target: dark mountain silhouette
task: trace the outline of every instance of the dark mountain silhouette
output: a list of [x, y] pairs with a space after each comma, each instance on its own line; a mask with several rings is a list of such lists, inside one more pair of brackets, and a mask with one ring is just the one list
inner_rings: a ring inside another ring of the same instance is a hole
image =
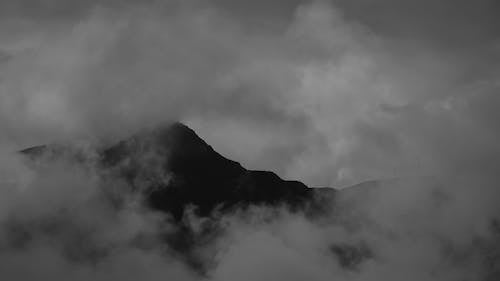
[[[207, 274], [216, 261], [200, 255], [199, 249], [214, 242], [225, 230], [223, 225], [219, 224], [218, 213], [226, 213], [256, 205], [287, 208], [293, 212], [302, 212], [311, 219], [322, 218], [322, 214], [330, 214], [332, 205], [340, 202], [335, 200], [338, 191], [342, 196], [340, 208], [348, 208], [370, 198], [381, 189], [396, 188], [401, 184], [412, 183], [407, 179], [391, 179], [366, 181], [339, 191], [329, 188], [311, 188], [298, 181], [283, 180], [273, 172], [248, 170], [236, 162], [228, 159], [218, 153], [191, 129], [180, 122], [141, 132], [110, 146], [98, 149], [89, 155], [87, 151], [61, 145], [42, 145], [19, 151], [33, 160], [67, 158], [83, 164], [90, 160], [105, 177], [123, 179], [132, 190], [141, 194], [147, 206], [158, 212], [170, 215], [175, 229], [158, 233], [169, 252], [203, 275]], [[376, 257], [376, 251], [365, 241], [333, 242], [325, 252], [330, 254], [339, 266], [347, 270], [356, 271], [365, 262]], [[70, 260], [95, 262], [107, 255], [109, 249], [77, 244], [67, 250]], [[8, 223], [11, 239], [19, 248], [35, 234], [25, 229], [23, 223], [13, 220]], [[204, 218], [203, 222], [194, 229], [185, 218], [188, 210], [194, 210], [195, 214]], [[50, 228], [41, 223], [38, 232], [49, 231], [53, 234], [63, 227], [50, 220]], [[488, 264], [494, 264], [497, 260], [496, 256], [486, 257]], [[497, 272], [493, 266], [490, 280], [496, 280]], [[494, 221], [491, 226], [499, 233], [498, 221]], [[427, 178], [428, 183], [439, 184], [432, 178]], [[139, 236], [136, 243], [142, 243]], [[424, 180], [419, 178], [417, 182]]]
[[[214, 212], [223, 213], [255, 205], [284, 207], [293, 212], [302, 211], [308, 215], [317, 215], [324, 212], [330, 206], [322, 201], [334, 195], [335, 191], [329, 188], [317, 189], [310, 188], [301, 182], [284, 180], [271, 171], [263, 171], [247, 170], [237, 162], [227, 159], [218, 153], [191, 129], [179, 122], [138, 133], [113, 145], [97, 150], [93, 159], [104, 175], [124, 179], [135, 192], [141, 193], [147, 205], [154, 210], [171, 215], [178, 228], [175, 232], [165, 233], [163, 238], [173, 253], [201, 273], [205, 272], [207, 266], [197, 254], [196, 247], [203, 243], [209, 243], [222, 231], [217, 224], [217, 219], [213, 218]], [[25, 149], [20, 152], [33, 160], [54, 159], [65, 157], [83, 164], [89, 157], [85, 152], [63, 145], [42, 145]], [[183, 219], [187, 210], [193, 210], [196, 215], [209, 218], [208, 223], [204, 224], [201, 230], [193, 230]]]
[[[147, 204], [154, 209], [171, 214], [177, 220], [181, 220], [187, 207], [192, 206], [198, 216], [208, 216], [216, 209], [222, 212], [235, 208], [246, 207], [250, 205], [259, 205], [284, 206], [293, 211], [319, 209], [320, 205], [316, 195], [319, 190], [324, 194], [334, 194], [333, 189], [313, 189], [298, 181], [283, 180], [273, 172], [263, 171], [247, 170], [237, 162], [228, 159], [218, 153], [191, 129], [180, 122], [145, 131], [98, 151], [98, 164], [115, 175], [123, 178], [135, 189], [144, 193]], [[53, 157], [63, 156], [65, 150], [55, 145], [43, 145], [22, 150], [21, 153], [34, 158], [49, 154]], [[73, 153], [78, 160], [85, 157], [77, 153]]]
[[[253, 205], [288, 208], [291, 212], [303, 212], [307, 215], [317, 217], [331, 207], [332, 199], [337, 191], [329, 188], [310, 188], [298, 181], [283, 180], [273, 172], [263, 171], [247, 170], [237, 162], [228, 159], [218, 153], [191, 129], [180, 122], [141, 132], [110, 146], [97, 150], [93, 158], [99, 170], [104, 171], [104, 175], [124, 179], [135, 192], [141, 193], [147, 205], [153, 209], [170, 215], [178, 227], [177, 231], [165, 233], [163, 238], [173, 253], [184, 260], [189, 265], [203, 273], [208, 265], [198, 255], [195, 249], [198, 245], [212, 241], [222, 231], [213, 215], [215, 211], [223, 213], [246, 208]], [[88, 156], [83, 152], [59, 145], [42, 145], [19, 151], [33, 160], [67, 157], [86, 163]], [[193, 210], [196, 215], [210, 219], [206, 225], [195, 231], [183, 220], [187, 210]], [[351, 265], [347, 260], [358, 252], [344, 246], [333, 248], [332, 253], [342, 258], [342, 262]]]

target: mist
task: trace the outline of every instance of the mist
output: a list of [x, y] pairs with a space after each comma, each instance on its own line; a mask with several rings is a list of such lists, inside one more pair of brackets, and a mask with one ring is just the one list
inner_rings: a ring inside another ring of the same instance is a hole
[[[499, 117], [500, 32], [495, 15], [500, 11], [494, 1], [443, 1], [439, 3], [403, 1], [289, 1], [187, 1], [0, 1], [0, 277], [12, 280], [57, 279], [88, 280], [308, 280], [497, 280], [500, 270], [500, 191], [499, 182], [500, 140]], [[94, 160], [95, 147], [116, 142], [134, 133], [175, 119], [186, 123], [220, 153], [250, 169], [271, 170], [285, 178], [299, 180], [311, 186], [342, 189], [331, 203], [331, 213], [318, 220], [277, 207], [257, 207], [230, 214], [216, 214], [211, 219], [192, 217], [186, 219], [193, 227], [206, 222], [224, 230], [211, 240], [200, 242], [195, 251], [199, 259], [209, 265], [206, 273], [200, 275], [162, 242], [160, 236], [177, 228], [167, 215], [149, 210], [125, 182], [97, 169]], [[15, 152], [21, 149], [44, 143], [63, 143], [76, 148], [86, 157], [83, 165], [70, 159], [46, 159], [34, 165]], [[350, 261], [349, 254], [361, 257]]]

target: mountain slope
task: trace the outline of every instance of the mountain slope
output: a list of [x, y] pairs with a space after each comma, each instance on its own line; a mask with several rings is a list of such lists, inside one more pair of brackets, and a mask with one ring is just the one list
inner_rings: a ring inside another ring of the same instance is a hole
[[[238, 163], [222, 156], [203, 140], [191, 129], [180, 123], [176, 123], [142, 132], [98, 151], [98, 164], [104, 170], [108, 170], [114, 175], [123, 178], [135, 189], [144, 193], [147, 204], [154, 209], [169, 213], [178, 221], [182, 218], [187, 206], [193, 206], [197, 215], [208, 216], [216, 209], [223, 211], [238, 207], [245, 207], [251, 205], [283, 205], [293, 210], [303, 209], [307, 206], [317, 205], [315, 193], [319, 191], [310, 188], [301, 182], [284, 180], [272, 172], [247, 170]], [[33, 157], [40, 157], [49, 151], [56, 157], [64, 153], [50, 145], [28, 148], [20, 152]], [[333, 189], [321, 189], [323, 194], [334, 193]]]

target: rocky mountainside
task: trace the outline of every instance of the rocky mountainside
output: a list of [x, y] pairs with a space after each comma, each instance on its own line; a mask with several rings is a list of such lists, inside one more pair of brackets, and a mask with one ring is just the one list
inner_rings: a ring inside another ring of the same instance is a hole
[[[244, 168], [237, 162], [228, 159], [218, 153], [191, 129], [179, 122], [138, 133], [113, 145], [95, 150], [87, 151], [68, 146], [54, 144], [37, 146], [25, 149], [19, 152], [27, 157], [29, 162], [42, 163], [56, 159], [67, 159], [85, 167], [88, 163], [102, 175], [105, 183], [107, 178], [125, 182], [127, 187], [142, 198], [146, 206], [171, 218], [175, 222], [176, 230], [161, 234], [170, 252], [182, 260], [188, 265], [203, 274], [207, 269], [206, 259], [200, 257], [196, 249], [200, 244], [208, 243], [217, 237], [223, 230], [218, 226], [216, 214], [223, 214], [254, 206], [284, 207], [293, 212], [302, 212], [308, 216], [315, 217], [322, 216], [330, 207], [336, 190], [328, 188], [310, 188], [298, 181], [283, 180], [273, 172], [249, 170]], [[183, 219], [188, 212], [194, 212], [198, 217], [209, 218], [201, 228], [195, 229]], [[109, 186], [104, 184], [102, 191], [106, 194]], [[109, 198], [113, 201], [115, 191], [111, 190]], [[343, 247], [337, 250], [343, 252]]]
[[[178, 221], [182, 218], [187, 207], [191, 205], [199, 216], [209, 216], [215, 209], [222, 211], [253, 205], [284, 205], [292, 211], [321, 208], [317, 196], [318, 192], [330, 195], [334, 193], [334, 189], [313, 189], [298, 181], [283, 180], [273, 172], [265, 171], [247, 170], [237, 162], [228, 159], [218, 153], [191, 129], [182, 123], [175, 123], [139, 133], [108, 147], [99, 150], [97, 156], [100, 167], [124, 179], [135, 189], [143, 192], [147, 204], [154, 209], [169, 213]], [[28, 148], [20, 152], [34, 158], [41, 157], [50, 151], [53, 158], [63, 154], [62, 150], [53, 145], [44, 145]]]

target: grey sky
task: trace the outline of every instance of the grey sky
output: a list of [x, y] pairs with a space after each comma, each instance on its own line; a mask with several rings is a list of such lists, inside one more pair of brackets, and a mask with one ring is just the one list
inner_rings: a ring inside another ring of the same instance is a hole
[[[191, 123], [200, 134], [225, 154], [252, 168], [272, 169], [284, 176], [296, 177], [314, 185], [341, 185], [375, 177], [390, 177], [408, 173], [428, 173], [415, 167], [429, 167], [436, 163], [423, 164], [440, 143], [428, 143], [444, 130], [456, 126], [457, 134], [472, 122], [474, 131], [487, 125], [488, 138], [497, 136], [494, 92], [498, 90], [499, 55], [498, 5], [493, 1], [314, 1], [197, 1], [1, 1], [2, 75], [1, 85], [3, 142], [22, 146], [69, 138], [116, 139], [143, 127], [170, 119], [180, 119]], [[423, 121], [437, 118], [434, 122], [445, 128], [424, 128]], [[474, 137], [488, 143], [485, 132], [476, 132]], [[437, 112], [439, 104], [445, 104], [453, 111]], [[416, 142], [415, 135], [423, 134], [429, 139]], [[451, 161], [457, 155], [449, 155], [439, 161]], [[378, 161], [393, 164], [381, 169]], [[415, 162], [414, 154], [423, 158]], [[237, 142], [247, 143], [239, 148]]]
[[[62, 256], [54, 237], [42, 233], [29, 249], [1, 253], [6, 231], [0, 229], [0, 272], [7, 272], [19, 280], [47, 279], [100, 280], [157, 280], [166, 276], [179, 280], [197, 279], [176, 260], [155, 250], [130, 247], [136, 235], [155, 233], [159, 217], [137, 207], [115, 213], [95, 195], [95, 177], [65, 163], [55, 163], [42, 175], [27, 169], [11, 152], [24, 147], [49, 142], [112, 142], [148, 127], [176, 118], [188, 124], [219, 152], [251, 169], [273, 170], [281, 176], [304, 181], [307, 185], [341, 187], [372, 179], [397, 179], [383, 188], [355, 189], [339, 197], [339, 223], [316, 224], [285, 212], [274, 222], [255, 225], [234, 214], [225, 218], [230, 226], [226, 237], [199, 251], [220, 258], [213, 280], [294, 280], [333, 280], [455, 280], [466, 277], [476, 281], [484, 275], [485, 252], [498, 253], [498, 216], [500, 144], [500, 11], [498, 1], [460, 0], [426, 1], [395, 0], [277, 1], [214, 0], [160, 1], [0, 0], [0, 174], [10, 180], [0, 182], [0, 223], [13, 214], [25, 223], [50, 218], [61, 209], [69, 209], [69, 215], [57, 218], [93, 233], [90, 243], [116, 246], [117, 251], [98, 267], [90, 268], [69, 262]], [[353, 243], [359, 240], [372, 246], [377, 256], [356, 272], [346, 272], [328, 257], [324, 249], [332, 243]], [[74, 241], [73, 228], [55, 238], [71, 245]], [[270, 213], [265, 209], [257, 209], [251, 218], [258, 220]]]

